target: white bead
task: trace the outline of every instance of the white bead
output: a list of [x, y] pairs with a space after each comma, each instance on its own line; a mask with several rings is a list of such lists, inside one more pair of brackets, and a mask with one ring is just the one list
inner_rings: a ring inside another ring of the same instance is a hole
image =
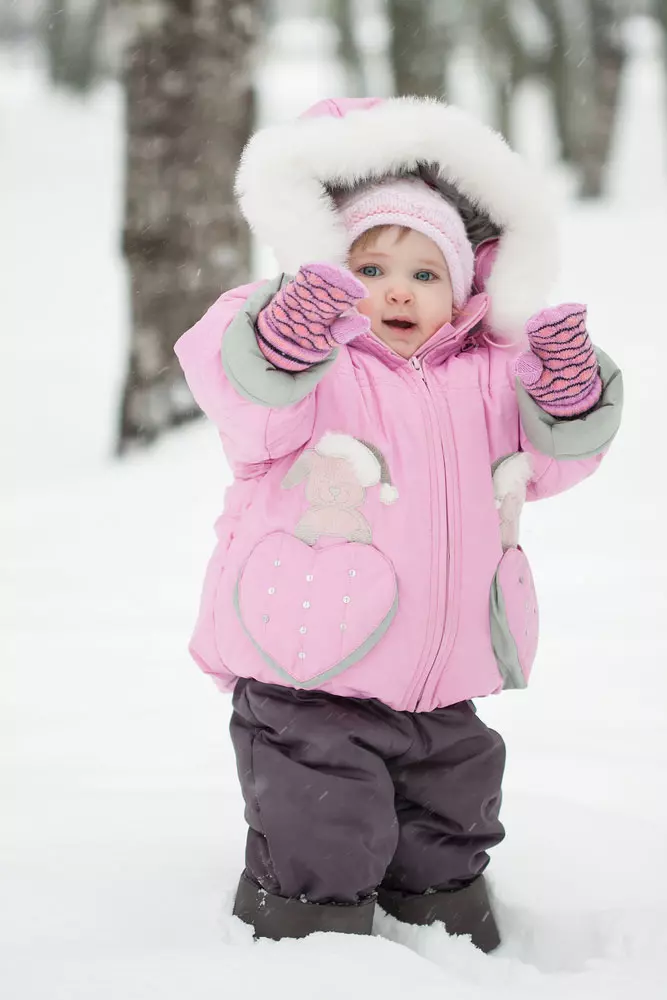
[[313, 575], [311, 574], [307, 574], [306, 577], [307, 582], [312, 582], [313, 580]]
[[266, 614], [265, 613], [262, 617], [262, 619], [264, 623], [268, 623], [270, 619], [270, 616]]
[[279, 559], [275, 559], [277, 560], [274, 560], [274, 565], [275, 567], [279, 567], [281, 565], [281, 561]]
[[308, 631], [307, 630], [306, 626], [301, 626], [299, 630], [300, 634], [304, 634]]
[[341, 623], [340, 626], [340, 630], [345, 631], [347, 628], [347, 624], [345, 623]]
[[342, 598], [344, 604], [349, 604], [351, 600], [351, 598], [347, 595]]
[[309, 601], [304, 601], [302, 607], [303, 605], [303, 608], [307, 609], [311, 606]]
[[276, 588], [275, 587], [271, 587], [268, 589], [268, 593], [272, 596], [275, 592]]
[[351, 577], [355, 577], [356, 575], [356, 570], [352, 569], [351, 568], [348, 572], [348, 575]]
[[304, 651], [300, 651], [298, 654], [298, 658], [300, 659], [304, 659], [306, 658], [306, 654]]

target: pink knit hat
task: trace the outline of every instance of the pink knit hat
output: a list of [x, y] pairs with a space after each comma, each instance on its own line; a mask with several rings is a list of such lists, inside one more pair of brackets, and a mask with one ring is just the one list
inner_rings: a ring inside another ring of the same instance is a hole
[[413, 229], [429, 237], [440, 249], [448, 267], [453, 293], [453, 303], [458, 308], [462, 307], [470, 295], [474, 266], [474, 255], [460, 215], [446, 199], [420, 179], [406, 178], [380, 182], [348, 196], [340, 206], [341, 215], [349, 236], [350, 246], [362, 234], [375, 226], [396, 225]]

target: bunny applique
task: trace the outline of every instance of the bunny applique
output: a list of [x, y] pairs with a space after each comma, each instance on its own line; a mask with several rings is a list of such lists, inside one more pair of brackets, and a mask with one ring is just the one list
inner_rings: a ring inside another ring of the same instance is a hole
[[529, 563], [519, 543], [519, 525], [521, 512], [526, 499], [528, 485], [534, 473], [530, 454], [517, 452], [496, 461], [492, 468], [492, 475], [495, 505], [498, 512], [501, 545], [503, 553], [492, 582], [490, 599], [491, 641], [504, 688], [525, 688], [536, 654], [539, 630], [539, 614], [534, 581]]
[[307, 479], [305, 495], [310, 505], [295, 527], [294, 535], [309, 545], [314, 545], [322, 535], [341, 537], [351, 542], [372, 543], [372, 533], [370, 524], [360, 509], [364, 502], [367, 489], [380, 484], [380, 501], [385, 504], [393, 504], [398, 498], [398, 491], [390, 480], [386, 460], [377, 447], [346, 434], [326, 432], [315, 447], [302, 453], [282, 481], [282, 488], [290, 489]]

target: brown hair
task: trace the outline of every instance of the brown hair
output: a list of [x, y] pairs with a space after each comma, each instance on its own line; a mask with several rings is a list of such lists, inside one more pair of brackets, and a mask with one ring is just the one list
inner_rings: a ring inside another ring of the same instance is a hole
[[356, 251], [363, 251], [374, 245], [381, 233], [389, 229], [396, 228], [400, 230], [397, 240], [399, 242], [411, 231], [410, 227], [385, 224], [372, 227], [361, 234], [352, 244], [349, 251], [349, 255]]

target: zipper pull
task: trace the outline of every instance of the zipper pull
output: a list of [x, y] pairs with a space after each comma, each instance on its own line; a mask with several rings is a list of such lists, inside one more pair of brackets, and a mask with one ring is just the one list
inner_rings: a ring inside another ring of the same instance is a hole
[[420, 376], [423, 382], [426, 383], [426, 381], [422, 366], [419, 358], [413, 355], [409, 359], [412, 367]]

